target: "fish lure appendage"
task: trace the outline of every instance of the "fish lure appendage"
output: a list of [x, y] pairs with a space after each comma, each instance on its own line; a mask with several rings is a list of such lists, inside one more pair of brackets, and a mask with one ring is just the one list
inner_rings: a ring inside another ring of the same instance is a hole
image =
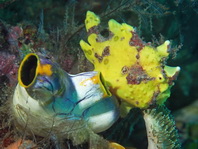
[[170, 45], [170, 41], [166, 41], [161, 45], [157, 47], [153, 47], [148, 43], [143, 42], [138, 36], [133, 27], [125, 23], [120, 24], [114, 20], [110, 19], [108, 23], [109, 29], [109, 37], [105, 38], [100, 35], [97, 28], [100, 22], [100, 18], [92, 12], [88, 11], [86, 17], [85, 23], [86, 29], [89, 35], [88, 38], [88, 43], [82, 40], [80, 41], [80, 45], [89, 61], [94, 64], [95, 70], [101, 72], [106, 81], [111, 93], [124, 100], [123, 101], [122, 104], [129, 109], [132, 107], [146, 108], [154, 104], [163, 104], [170, 95], [170, 89], [173, 85], [173, 80], [175, 80], [179, 71], [180, 71], [180, 67], [171, 67], [164, 64], [169, 55]]

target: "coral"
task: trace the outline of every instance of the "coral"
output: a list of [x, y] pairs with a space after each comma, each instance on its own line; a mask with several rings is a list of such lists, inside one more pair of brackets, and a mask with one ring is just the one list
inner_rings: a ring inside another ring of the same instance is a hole
[[14, 27], [10, 27], [4, 23], [5, 22], [0, 21], [0, 79], [2, 80], [1, 84], [6, 83], [10, 86], [15, 85], [17, 82], [17, 77], [18, 63], [17, 65], [18, 59], [18, 51], [17, 47], [18, 41], [17, 41], [21, 33], [21, 29], [20, 28], [16, 26]]
[[148, 149], [168, 148], [173, 149], [177, 149], [181, 148], [180, 143], [178, 139], [178, 135], [177, 130], [175, 126], [175, 123], [173, 118], [170, 114], [170, 112], [165, 106], [161, 106], [153, 109], [147, 109], [143, 111], [143, 114], [145, 122], [148, 138]]
[[16, 60], [16, 56], [14, 55], [7, 54], [3, 52], [1, 52], [0, 59], [0, 78], [4, 76], [6, 76], [7, 77], [9, 81], [8, 83], [11, 85], [15, 85], [17, 81], [17, 76], [16, 78], [17, 74], [18, 67], [16, 63], [15, 64]]
[[170, 89], [173, 85], [173, 81], [175, 80], [180, 69], [179, 67], [170, 67], [164, 64], [169, 56], [170, 48], [170, 41], [166, 41], [161, 45], [157, 47], [153, 47], [148, 43], [143, 42], [138, 36], [138, 35], [133, 27], [125, 23], [120, 24], [114, 20], [110, 20], [108, 23], [109, 27], [109, 37], [105, 38], [99, 33], [98, 28], [100, 21], [99, 17], [92, 12], [88, 11], [86, 17], [85, 23], [87, 31], [89, 35], [87, 43], [82, 40], [80, 42], [81, 47], [89, 61], [94, 64], [95, 70], [101, 72], [104, 78], [111, 93], [122, 99], [124, 107], [132, 107], [147, 108], [152, 105], [159, 104], [163, 104], [170, 95]]

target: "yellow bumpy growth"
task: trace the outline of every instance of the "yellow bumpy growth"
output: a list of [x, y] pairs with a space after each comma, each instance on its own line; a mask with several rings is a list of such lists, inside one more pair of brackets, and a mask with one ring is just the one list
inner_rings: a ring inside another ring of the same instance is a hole
[[138, 36], [133, 27], [125, 23], [120, 24], [114, 20], [110, 20], [108, 23], [109, 29], [109, 37], [105, 38], [99, 34], [98, 26], [100, 22], [100, 18], [92, 12], [88, 11], [85, 22], [87, 32], [89, 33], [88, 39], [88, 43], [82, 40], [80, 42], [81, 47], [89, 61], [94, 64], [95, 70], [101, 72], [111, 93], [115, 95], [121, 99], [122, 103], [125, 107], [133, 107], [146, 108], [151, 105], [156, 104], [163, 104], [170, 95], [170, 89], [180, 69], [179, 67], [170, 67], [163, 64], [169, 55], [170, 46], [170, 42], [166, 41], [161, 45], [156, 48], [152, 46], [148, 43], [143, 42]]

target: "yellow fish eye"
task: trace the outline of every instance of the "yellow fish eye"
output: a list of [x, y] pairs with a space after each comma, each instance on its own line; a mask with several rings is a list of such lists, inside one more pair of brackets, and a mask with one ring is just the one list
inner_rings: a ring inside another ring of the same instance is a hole
[[164, 76], [161, 74], [159, 74], [156, 78], [158, 82], [164, 82], [165, 80]]

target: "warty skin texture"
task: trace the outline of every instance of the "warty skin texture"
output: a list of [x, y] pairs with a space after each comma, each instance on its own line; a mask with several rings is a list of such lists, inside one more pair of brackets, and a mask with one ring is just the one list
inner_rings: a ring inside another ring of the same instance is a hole
[[157, 47], [152, 47], [150, 43], [146, 43], [141, 40], [138, 36], [133, 27], [125, 23], [121, 24], [112, 19], [108, 21], [109, 37], [104, 39], [99, 33], [98, 27], [100, 23], [100, 18], [92, 12], [88, 11], [86, 17], [85, 23], [86, 29], [88, 33], [88, 43], [82, 40], [80, 42], [81, 47], [83, 50], [87, 58], [94, 66], [94, 71], [98, 71], [101, 72], [111, 93], [121, 99], [121, 105], [122, 111], [126, 111], [126, 114], [132, 107], [136, 107], [144, 109], [152, 105], [159, 104], [163, 104], [170, 95], [170, 90], [173, 85], [173, 80], [175, 80], [179, 71], [180, 71], [180, 67], [172, 67], [165, 65], [165, 63], [169, 55], [170, 45], [170, 41], [166, 41], [161, 45]]

